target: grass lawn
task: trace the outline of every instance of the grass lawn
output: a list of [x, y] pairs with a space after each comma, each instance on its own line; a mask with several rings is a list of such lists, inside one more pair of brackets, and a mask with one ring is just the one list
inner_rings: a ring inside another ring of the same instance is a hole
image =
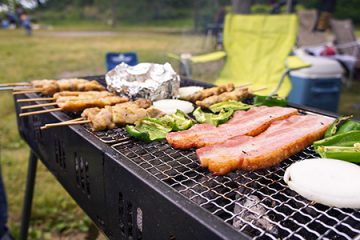
[[[195, 53], [205, 51], [203, 47], [205, 37], [192, 35], [180, 29], [168, 28], [147, 28], [141, 29], [129, 28], [125, 29], [117, 28], [114, 33], [102, 36], [89, 34], [88, 36], [64, 33], [65, 29], [35, 31], [33, 37], [25, 37], [23, 30], [0, 30], [0, 82], [14, 82], [38, 79], [105, 74], [104, 57], [107, 51], [129, 51], [134, 50], [138, 53], [140, 61], [158, 62], [162, 63], [169, 60], [167, 53], [191, 52]], [[33, 206], [30, 239], [50, 239], [59, 238], [63, 235], [73, 239], [83, 239], [90, 226], [90, 221], [41, 163], [38, 167], [38, 172]], [[0, 159], [9, 201], [9, 226], [17, 238], [19, 228], [29, 149], [18, 135], [12, 97], [9, 92], [1, 92], [0, 97], [1, 104], [0, 113]], [[345, 90], [341, 100], [341, 113], [354, 113], [360, 118], [359, 110], [355, 111], [355, 103], [360, 103], [359, 82], [350, 90]], [[211, 80], [216, 79], [216, 71], [205, 71], [197, 71], [196, 79]], [[82, 31], [87, 31], [91, 28], [87, 26]], [[96, 27], [95, 31], [104, 30]], [[71, 29], [76, 32], [76, 27]]]

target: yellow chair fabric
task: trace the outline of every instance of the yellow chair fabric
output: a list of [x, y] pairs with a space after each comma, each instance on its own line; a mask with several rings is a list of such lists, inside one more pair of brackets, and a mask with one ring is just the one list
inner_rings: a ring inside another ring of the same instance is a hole
[[[285, 61], [296, 41], [297, 29], [298, 24], [296, 15], [241, 15], [227, 14], [224, 26], [224, 47], [227, 58], [219, 79], [214, 83], [219, 84], [232, 82], [238, 85], [245, 83], [252, 83], [251, 88], [255, 90], [266, 87], [266, 90], [260, 91], [257, 94], [269, 94], [276, 88], [286, 68]], [[291, 88], [290, 80], [286, 78], [278, 93], [282, 98], [287, 96]]]

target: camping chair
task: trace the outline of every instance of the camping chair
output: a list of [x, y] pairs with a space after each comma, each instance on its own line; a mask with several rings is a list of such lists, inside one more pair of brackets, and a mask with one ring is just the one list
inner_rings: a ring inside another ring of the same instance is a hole
[[119, 64], [123, 62], [131, 66], [138, 64], [138, 61], [136, 52], [117, 53], [110, 52], [106, 54], [106, 66], [108, 71], [112, 70], [115, 67]]
[[360, 42], [356, 38], [352, 22], [350, 19], [346, 20], [339, 20], [331, 19], [330, 24], [331, 28], [335, 36], [335, 41], [334, 43], [338, 53], [342, 54], [336, 58], [341, 62], [348, 68], [349, 72], [349, 80], [348, 85], [351, 86], [353, 79], [355, 70], [360, 68]]
[[[291, 88], [291, 84], [287, 76], [291, 70], [297, 69], [310, 66], [294, 56], [288, 56], [291, 51], [296, 39], [297, 25], [297, 17], [294, 15], [250, 15], [228, 14], [225, 19], [224, 30], [224, 46], [225, 52], [220, 51], [199, 56], [188, 57], [185, 59], [180, 57], [180, 63], [186, 67], [188, 62], [193, 63], [201, 63], [218, 60], [226, 56], [225, 64], [220, 74], [220, 78], [215, 81], [215, 84], [221, 84], [229, 82], [239, 85], [247, 83], [251, 83], [252, 89], [267, 88], [259, 92], [259, 94], [277, 94], [284, 97], [287, 96]], [[187, 66], [187, 70], [191, 69]]]
[[298, 47], [302, 48], [311, 52], [314, 49], [327, 45], [326, 33], [317, 31], [314, 31], [317, 19], [317, 14], [316, 10], [312, 9], [313, 10], [304, 10], [300, 11], [297, 13], [299, 20], [299, 24], [298, 41], [297, 43]]

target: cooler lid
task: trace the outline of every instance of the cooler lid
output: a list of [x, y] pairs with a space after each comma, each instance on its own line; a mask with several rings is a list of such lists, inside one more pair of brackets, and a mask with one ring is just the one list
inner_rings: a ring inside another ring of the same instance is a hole
[[339, 63], [335, 60], [324, 57], [318, 57], [306, 55], [299, 55], [300, 58], [307, 63], [309, 63], [312, 65], [311, 67], [293, 71], [291, 71], [290, 75], [293, 76], [301, 77], [306, 78], [323, 78], [328, 77], [335, 78], [333, 77], [341, 78], [343, 71], [343, 69]]

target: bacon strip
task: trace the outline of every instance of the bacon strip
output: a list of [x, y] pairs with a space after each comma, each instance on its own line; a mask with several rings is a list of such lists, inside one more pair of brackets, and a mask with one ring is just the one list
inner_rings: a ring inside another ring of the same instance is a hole
[[222, 144], [201, 148], [196, 151], [197, 156], [202, 166], [217, 174], [225, 174], [235, 169], [254, 170], [270, 167], [275, 165], [292, 155], [297, 153], [316, 140], [320, 139], [333, 121], [333, 119], [324, 116], [306, 115], [295, 115], [288, 119], [274, 122], [266, 131], [255, 137], [247, 136], [238, 136], [229, 140]]
[[248, 111], [238, 111], [234, 114], [233, 118], [226, 123], [221, 125], [217, 128], [209, 124], [198, 124], [187, 130], [179, 132], [175, 132], [167, 134], [166, 138], [169, 144], [170, 144], [175, 148], [183, 148], [181, 149], [197, 147], [196, 148], [222, 143], [231, 138], [241, 135], [245, 135], [254, 136], [262, 132], [269, 127], [271, 123], [277, 120], [285, 119], [299, 112], [295, 108], [274, 107], [268, 107], [262, 106], [260, 107], [254, 107]]

